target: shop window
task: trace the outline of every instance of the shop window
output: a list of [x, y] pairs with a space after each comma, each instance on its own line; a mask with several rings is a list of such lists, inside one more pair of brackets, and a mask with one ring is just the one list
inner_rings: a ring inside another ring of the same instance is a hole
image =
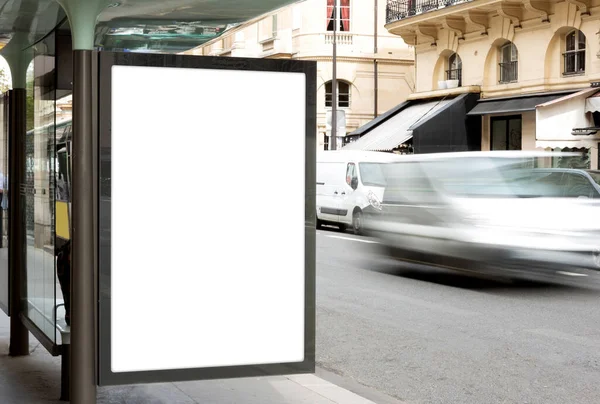
[[587, 169], [591, 169], [591, 149], [587, 148], [557, 148], [552, 151], [566, 153], [580, 153], [580, 156], [572, 156], [568, 155], [564, 156], [554, 156], [552, 159], [552, 167], [557, 168], [564, 168]]
[[499, 65], [500, 77], [499, 83], [510, 83], [518, 81], [518, 52], [516, 46], [512, 43], [508, 43], [500, 48], [500, 61]]
[[574, 30], [565, 36], [565, 51], [563, 54], [564, 62], [564, 70], [563, 74], [566, 75], [581, 74], [585, 72], [586, 38], [585, 36], [580, 30]]

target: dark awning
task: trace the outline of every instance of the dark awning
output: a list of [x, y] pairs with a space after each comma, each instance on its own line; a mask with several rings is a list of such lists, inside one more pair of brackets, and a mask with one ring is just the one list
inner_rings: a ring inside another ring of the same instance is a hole
[[455, 100], [451, 99], [442, 99], [440, 100], [429, 100], [417, 102], [412, 102], [407, 106], [388, 119], [372, 129], [356, 141], [345, 145], [343, 150], [391, 151], [411, 138], [413, 127], [427, 121], [432, 118], [441, 110], [445, 108]]
[[367, 123], [349, 134], [349, 136], [361, 136], [365, 134], [394, 116], [400, 111], [409, 106], [410, 101], [405, 101], [381, 115], [380, 115]]
[[508, 97], [488, 99], [480, 99], [477, 105], [466, 115], [479, 115], [498, 114], [518, 112], [535, 111], [536, 106], [562, 97], [569, 93], [576, 92], [574, 91], [565, 91], [548, 93], [534, 94], [527, 96]]
[[458, 96], [445, 108], [438, 111], [436, 115], [427, 120], [423, 120], [412, 128], [413, 138], [413, 149], [416, 154], [481, 150], [481, 119], [477, 117], [467, 117], [466, 114], [476, 105], [479, 98], [479, 93], [466, 93]]

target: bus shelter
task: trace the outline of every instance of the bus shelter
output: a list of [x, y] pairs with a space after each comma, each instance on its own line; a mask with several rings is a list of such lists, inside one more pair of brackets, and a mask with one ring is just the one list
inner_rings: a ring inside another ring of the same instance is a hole
[[[28, 355], [29, 331], [53, 355], [62, 357], [62, 399], [78, 403], [95, 403], [97, 385], [126, 384], [314, 372], [315, 296], [315, 203], [316, 63], [299, 61], [186, 56], [178, 54], [220, 35], [234, 25], [294, 1], [286, 0], [239, 1], [229, 0], [190, 1], [126, 0], [115, 2], [95, 0], [10, 0], [0, 11], [0, 52], [11, 68], [12, 88], [0, 97], [0, 306], [11, 318], [10, 355]], [[286, 220], [286, 234], [270, 241], [257, 236], [270, 217]], [[277, 201], [267, 195], [277, 183]]]

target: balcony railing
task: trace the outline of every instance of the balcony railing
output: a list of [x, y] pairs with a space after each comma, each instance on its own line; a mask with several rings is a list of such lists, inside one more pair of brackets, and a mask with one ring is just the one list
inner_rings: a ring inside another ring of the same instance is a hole
[[386, 23], [390, 23], [404, 19], [418, 14], [443, 8], [453, 5], [472, 1], [474, 0], [388, 0], [386, 10]]
[[513, 61], [511, 62], [505, 62], [499, 64], [500, 70], [500, 78], [499, 83], [502, 84], [517, 82], [518, 80], [518, 61]]
[[[338, 32], [336, 34], [336, 43], [339, 45], [352, 45], [353, 43], [353, 34], [350, 33]], [[325, 44], [333, 44], [333, 32], [329, 32], [325, 34]]]

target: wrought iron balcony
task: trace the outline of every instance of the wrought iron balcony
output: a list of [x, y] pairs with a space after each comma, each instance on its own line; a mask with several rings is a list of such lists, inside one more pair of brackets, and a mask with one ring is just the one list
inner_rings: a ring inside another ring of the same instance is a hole
[[458, 87], [462, 86], [462, 68], [458, 68], [460, 69], [450, 69], [446, 70], [446, 74], [447, 80], [458, 80]]
[[386, 8], [386, 23], [390, 23], [402, 20], [406, 18], [430, 11], [436, 10], [457, 4], [473, 1], [474, 0], [388, 0]]

